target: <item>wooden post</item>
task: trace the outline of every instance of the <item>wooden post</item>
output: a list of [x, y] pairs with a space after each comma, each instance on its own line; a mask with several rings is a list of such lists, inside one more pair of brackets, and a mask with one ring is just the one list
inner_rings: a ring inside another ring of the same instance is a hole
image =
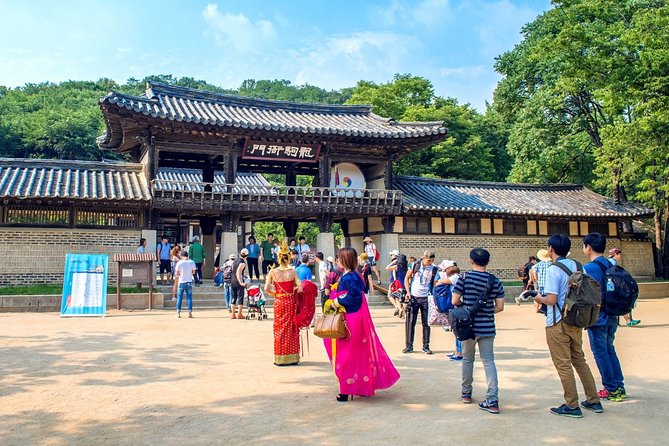
[[117, 310], [121, 310], [121, 295], [120, 291], [121, 281], [120, 279], [121, 275], [121, 262], [117, 262], [117, 282], [116, 280], [117, 286]]
[[[152, 310], [153, 287], [153, 282], [151, 279], [149, 282], [149, 301], [148, 310]], [[152, 272], [155, 271], [154, 266], [154, 262], [150, 260], [149, 265], [149, 275], [151, 276]]]

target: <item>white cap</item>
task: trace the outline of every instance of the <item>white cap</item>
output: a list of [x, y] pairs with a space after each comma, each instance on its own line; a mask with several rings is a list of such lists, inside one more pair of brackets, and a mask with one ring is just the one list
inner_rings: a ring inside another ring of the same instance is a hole
[[243, 248], [240, 252], [240, 256], [248, 256], [249, 252], [246, 248]]
[[391, 256], [399, 256], [400, 254], [399, 250], [395, 250], [397, 249], [390, 251], [389, 254]]
[[446, 270], [449, 267], [456, 265], [456, 262], [455, 262], [451, 260], [443, 260], [439, 266], [437, 267], [442, 270]]

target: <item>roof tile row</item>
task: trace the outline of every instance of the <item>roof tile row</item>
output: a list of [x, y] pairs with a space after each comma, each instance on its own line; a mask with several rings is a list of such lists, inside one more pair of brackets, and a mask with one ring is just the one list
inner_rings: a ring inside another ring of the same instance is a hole
[[146, 97], [139, 97], [113, 92], [100, 99], [101, 104], [109, 103], [144, 115], [173, 121], [213, 125], [227, 127], [309, 134], [338, 135], [388, 139], [417, 138], [442, 135], [446, 135], [447, 131], [442, 122], [430, 122], [400, 123], [374, 115], [369, 106], [351, 106], [312, 104], [304, 104], [282, 101], [249, 98], [180, 87], [176, 87], [154, 82], [148, 83]]

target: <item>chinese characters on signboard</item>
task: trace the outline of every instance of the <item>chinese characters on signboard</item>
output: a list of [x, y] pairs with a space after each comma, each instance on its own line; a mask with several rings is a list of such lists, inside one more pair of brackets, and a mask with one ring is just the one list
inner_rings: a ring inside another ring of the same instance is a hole
[[276, 160], [292, 162], [317, 162], [320, 148], [319, 144], [298, 144], [258, 141], [246, 140], [241, 158], [248, 159], [271, 160]]

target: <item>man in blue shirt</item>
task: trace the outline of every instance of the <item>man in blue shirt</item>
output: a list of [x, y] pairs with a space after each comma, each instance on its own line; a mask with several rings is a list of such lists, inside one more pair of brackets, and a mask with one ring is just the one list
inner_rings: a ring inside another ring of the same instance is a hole
[[[611, 401], [620, 402], [627, 397], [624, 386], [624, 379], [620, 363], [614, 347], [615, 334], [618, 326], [618, 317], [609, 315], [600, 310], [598, 321], [587, 329], [591, 348], [598, 368], [600, 372], [604, 388], [598, 392], [600, 398], [605, 398]], [[602, 300], [606, 298], [607, 282], [605, 271], [610, 265], [609, 261], [603, 254], [606, 248], [606, 237], [599, 233], [590, 233], [583, 239], [583, 251], [590, 262], [584, 265], [584, 271], [600, 283]]]
[[[578, 374], [587, 398], [580, 406], [600, 414], [603, 410], [598, 394], [594, 378], [586, 362], [582, 347], [582, 328], [572, 326], [562, 320], [562, 314], [569, 289], [569, 275], [559, 267], [554, 265], [549, 268], [546, 275], [545, 294], [538, 294], [535, 298], [536, 303], [547, 305], [546, 318], [546, 338], [551, 357], [562, 384], [565, 403], [558, 407], [550, 408], [551, 413], [562, 416], [577, 418], [583, 417], [579, 404], [574, 369]], [[554, 263], [561, 262], [574, 273], [578, 268], [577, 262], [566, 257], [571, 247], [571, 241], [568, 236], [561, 234], [554, 234], [548, 240], [548, 249], [549, 255]]]
[[312, 280], [312, 272], [308, 265], [309, 259], [309, 254], [302, 254], [301, 259], [301, 264], [296, 268], [296, 272], [300, 281], [308, 281]]

